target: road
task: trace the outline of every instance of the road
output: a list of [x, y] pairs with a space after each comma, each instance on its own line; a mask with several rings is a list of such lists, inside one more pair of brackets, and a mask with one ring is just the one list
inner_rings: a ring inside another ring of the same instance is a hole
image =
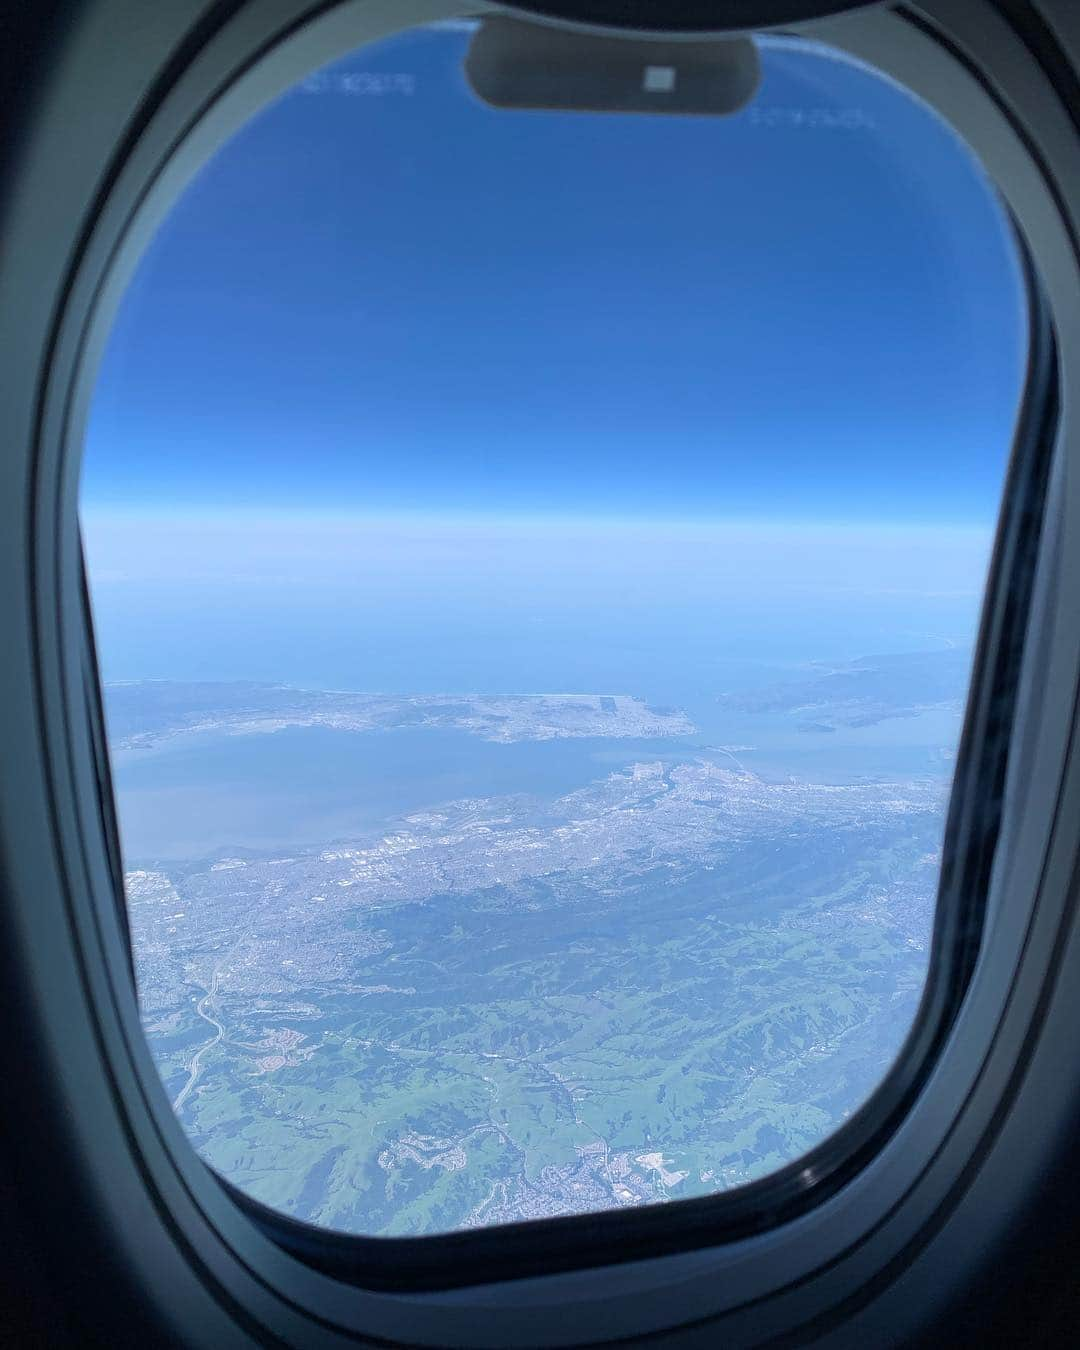
[[188, 1066], [189, 1076], [188, 1081], [173, 1102], [173, 1112], [179, 1112], [198, 1081], [203, 1056], [223, 1039], [224, 1033], [224, 1026], [206, 1010], [216, 995], [219, 975], [216, 970], [212, 977], [211, 987], [196, 1005], [196, 1013], [215, 1029], [215, 1035], [198, 1049], [193, 1056]]

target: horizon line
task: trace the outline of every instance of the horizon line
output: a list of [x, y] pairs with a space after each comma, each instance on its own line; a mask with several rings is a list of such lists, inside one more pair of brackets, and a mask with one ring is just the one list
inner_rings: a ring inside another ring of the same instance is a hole
[[457, 528], [556, 528], [681, 530], [729, 528], [747, 529], [884, 530], [891, 532], [924, 530], [984, 533], [996, 529], [996, 516], [959, 519], [940, 517], [821, 516], [765, 515], [759, 513], [678, 515], [595, 514], [502, 510], [488, 512], [463, 509], [446, 511], [360, 508], [354, 509], [277, 506], [147, 506], [134, 503], [80, 503], [78, 514], [81, 523], [120, 524], [235, 525], [239, 528], [265, 524], [277, 526]]

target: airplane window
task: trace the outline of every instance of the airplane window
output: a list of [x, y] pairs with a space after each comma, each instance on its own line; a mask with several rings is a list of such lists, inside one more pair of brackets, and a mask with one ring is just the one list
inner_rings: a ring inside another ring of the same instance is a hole
[[260, 113], [202, 169], [152, 240], [118, 311], [88, 423], [81, 498], [142, 1020], [166, 1092], [195, 1149], [223, 1178], [284, 1215], [350, 1234], [419, 1235], [719, 1194], [791, 1163], [839, 1128], [887, 1076], [916, 1014], [928, 967], [946, 816], [984, 579], [1027, 356], [1026, 288], [1006, 213], [972, 154], [929, 108], [877, 72], [809, 41], [756, 38], [759, 73], [723, 108], [695, 108], [676, 63], [650, 61], [625, 108], [492, 97], [469, 64], [478, 25], [463, 21], [410, 30], [317, 71]]

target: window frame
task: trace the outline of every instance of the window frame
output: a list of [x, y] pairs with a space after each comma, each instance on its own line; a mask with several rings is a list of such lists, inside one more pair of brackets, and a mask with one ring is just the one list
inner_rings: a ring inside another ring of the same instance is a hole
[[[67, 917], [100, 1063], [132, 1151], [164, 1221], [227, 1301], [280, 1328], [275, 1334], [351, 1338], [361, 1330], [399, 1343], [444, 1344], [479, 1307], [488, 1313], [488, 1330], [468, 1344], [577, 1344], [585, 1325], [594, 1339], [634, 1333], [659, 1314], [645, 1306], [658, 1281], [685, 1291], [677, 1322], [718, 1316], [726, 1301], [728, 1334], [761, 1327], [766, 1303], [777, 1326], [828, 1304], [829, 1277], [856, 1262], [886, 1270], [879, 1235], [898, 1214], [920, 1231], [929, 1202], [909, 1200], [935, 1170], [947, 1193], [961, 1185], [965, 1167], [942, 1159], [957, 1148], [991, 1056], [968, 999], [953, 1023], [948, 1051], [967, 1090], [949, 1106], [938, 1057], [885, 1132], [870, 1132], [867, 1156], [826, 1195], [826, 1178], [798, 1177], [815, 1166], [817, 1152], [752, 1186], [698, 1200], [419, 1239], [346, 1238], [347, 1254], [330, 1254], [334, 1235], [286, 1220], [238, 1197], [199, 1161], [161, 1092], [134, 1004], [107, 777], [98, 694], [93, 687], [77, 531], [77, 454], [93, 373], [114, 307], [143, 244], [193, 169], [251, 111], [315, 66], [364, 39], [360, 12], [405, 27], [405, 7], [372, 0], [310, 10], [284, 0], [242, 7], [165, 78], [158, 103], [150, 103], [94, 204], [56, 321], [38, 417], [31, 516], [33, 633], [41, 755], [48, 765], [52, 840], [66, 887]], [[1049, 829], [1064, 772], [1077, 671], [1061, 633], [1049, 631], [1067, 586], [1071, 536], [1055, 522], [1080, 519], [1080, 500], [1058, 468], [1032, 603], [1042, 643], [1030, 645], [1023, 673], [1006, 662], [1023, 707], [1001, 835], [1024, 863], [995, 869], [994, 930], [1008, 913], [1012, 961], [998, 953], [997, 968], [1013, 971], [1002, 987], [979, 990], [999, 1029], [1035, 980], [1031, 1026], [1064, 916], [1041, 885], [1054, 861]], [[958, 126], [993, 171], [992, 132], [1005, 135], [1011, 161], [996, 172], [1048, 287], [1063, 351], [1080, 352], [1080, 337], [1061, 297], [1077, 294], [1076, 235], [1060, 163], [1076, 163], [1062, 143], [1059, 104], [1052, 149], [1021, 139], [1006, 106], [991, 97], [986, 76], [923, 18], [879, 13], [829, 21], [804, 30], [900, 75]], [[438, 1286], [470, 1285], [468, 1292], [435, 1296], [380, 1282], [362, 1248], [372, 1243], [405, 1258], [404, 1244], [441, 1247], [461, 1276], [438, 1274]], [[1009, 63], [1017, 59], [1016, 41], [993, 6], [945, 1], [927, 6], [978, 52], [982, 19]], [[1058, 366], [1042, 300], [1033, 319], [1029, 386], [1047, 394]], [[1003, 693], [1000, 677], [969, 703], [965, 743], [995, 718]], [[981, 666], [996, 666], [1005, 607], [1001, 595], [983, 619]], [[1049, 465], [1048, 396], [1035, 405], [1026, 397], [1023, 424]], [[720, 1232], [719, 1211], [752, 1193], [755, 1224]], [[1012, 544], [999, 535], [994, 568], [1003, 568], [1023, 531], [1019, 506]], [[780, 1177], [801, 1203], [789, 1211], [774, 1199]], [[1016, 811], [1021, 772], [1028, 805], [1036, 795], [1046, 811]], [[598, 1258], [604, 1262], [554, 1282], [549, 1273]], [[417, 0], [408, 9], [451, 14], [459, 7]], [[532, 1267], [506, 1236], [517, 1230], [533, 1252]], [[927, 86], [943, 75], [959, 80], [929, 98]], [[690, 1206], [712, 1209], [691, 1235]], [[967, 864], [985, 875], [986, 853], [976, 849]], [[1066, 419], [1058, 443], [1064, 455], [1072, 444]], [[991, 1094], [1000, 1111], [1009, 1076]], [[567, 1299], [585, 1320], [568, 1326]], [[625, 1304], [621, 1318], [610, 1317], [614, 1298]], [[985, 948], [974, 965], [994, 968]], [[517, 1285], [475, 1285], [515, 1277]], [[971, 876], [960, 866], [952, 884]]]

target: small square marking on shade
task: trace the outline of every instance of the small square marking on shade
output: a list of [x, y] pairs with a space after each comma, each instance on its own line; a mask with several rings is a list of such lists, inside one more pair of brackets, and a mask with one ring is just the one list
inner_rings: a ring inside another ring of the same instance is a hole
[[669, 93], [675, 90], [676, 76], [676, 68], [669, 66], [645, 66], [643, 80], [643, 91], [654, 93]]

